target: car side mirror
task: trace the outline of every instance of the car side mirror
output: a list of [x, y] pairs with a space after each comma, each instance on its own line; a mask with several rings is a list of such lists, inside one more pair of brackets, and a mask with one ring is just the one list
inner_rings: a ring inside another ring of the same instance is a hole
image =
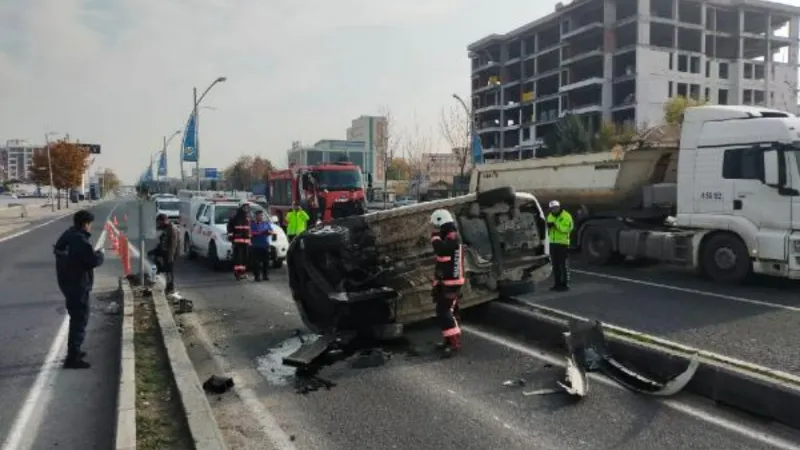
[[763, 157], [764, 177], [763, 181], [767, 186], [778, 188], [784, 186], [785, 182], [782, 175], [781, 153], [777, 150], [768, 150], [763, 153]]
[[275, 224], [278, 224], [279, 222], [279, 220], [277, 216], [276, 215], [272, 215], [271, 217], [270, 215], [270, 221]]
[[205, 224], [209, 224], [210, 222], [210, 218], [206, 216], [204, 216], [199, 219], [199, 221], [200, 223]]

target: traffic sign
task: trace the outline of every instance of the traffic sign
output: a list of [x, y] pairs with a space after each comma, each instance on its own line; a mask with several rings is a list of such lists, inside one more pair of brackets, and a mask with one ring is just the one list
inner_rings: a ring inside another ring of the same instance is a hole
[[206, 179], [216, 180], [219, 177], [219, 173], [217, 168], [204, 168], [203, 171], [203, 177]]
[[97, 144], [93, 144], [77, 143], [76, 146], [83, 149], [87, 150], [90, 154], [101, 154], [101, 146]]

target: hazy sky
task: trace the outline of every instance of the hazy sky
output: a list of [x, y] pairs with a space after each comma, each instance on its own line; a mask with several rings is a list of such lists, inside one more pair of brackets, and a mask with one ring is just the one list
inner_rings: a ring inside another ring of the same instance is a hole
[[[452, 92], [468, 95], [470, 76], [466, 45], [490, 33], [508, 31], [554, 10], [555, 0], [111, 0], [0, 0], [0, 141], [19, 138], [41, 144], [45, 131], [69, 133], [72, 138], [104, 145], [97, 165], [113, 168], [126, 181], [134, 181], [148, 164], [149, 155], [161, 148], [162, 137], [184, 127], [191, 107], [193, 85], [202, 90], [219, 75], [229, 79], [214, 89], [203, 103], [216, 109], [201, 111], [201, 167], [225, 167], [241, 154], [258, 154], [285, 164], [285, 151], [295, 139], [310, 144], [322, 138], [344, 138], [351, 119], [363, 114], [376, 114], [382, 104], [391, 108], [401, 129], [418, 125], [437, 138], [440, 109], [453, 105]], [[179, 138], [170, 146], [169, 175], [178, 175]], [[786, 0], [798, 6], [800, 0]]]
[[[282, 163], [293, 139], [310, 144], [322, 138], [343, 139], [352, 119], [362, 114], [376, 114], [382, 104], [391, 108], [400, 127], [412, 127], [415, 120], [432, 135], [438, 136], [437, 123], [441, 108], [453, 105], [452, 92], [468, 95], [469, 65], [465, 46], [491, 32], [505, 32], [553, 9], [555, 0], [502, 0], [503, 6], [483, 0], [300, 0], [0, 0], [0, 141], [20, 138], [40, 144], [46, 131], [69, 133], [71, 138], [104, 145], [96, 165], [113, 168], [126, 181], [133, 181], [146, 167], [150, 154], [161, 148], [162, 136], [183, 128], [191, 108], [193, 85], [202, 90], [218, 76], [228, 76], [228, 81], [215, 87], [203, 103], [216, 109], [201, 111], [201, 167], [224, 167], [240, 155], [256, 153]], [[179, 138], [170, 145], [169, 174], [178, 176]]]

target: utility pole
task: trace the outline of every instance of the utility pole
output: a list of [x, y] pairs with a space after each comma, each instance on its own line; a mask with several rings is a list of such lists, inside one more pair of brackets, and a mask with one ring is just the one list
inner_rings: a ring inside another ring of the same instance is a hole
[[52, 133], [45, 133], [46, 149], [48, 161], [49, 183], [50, 185], [49, 190], [49, 194], [51, 206], [51, 211], [54, 212], [55, 210], [55, 200], [53, 194], [54, 185], [54, 181], [52, 167], [52, 163], [50, 147], [49, 136]]
[[194, 135], [194, 150], [196, 157], [195, 156], [196, 179], [196, 190], [199, 191], [201, 190], [200, 174], [199, 153], [199, 129], [198, 104], [197, 89], [195, 86], [193, 89], [193, 105]]

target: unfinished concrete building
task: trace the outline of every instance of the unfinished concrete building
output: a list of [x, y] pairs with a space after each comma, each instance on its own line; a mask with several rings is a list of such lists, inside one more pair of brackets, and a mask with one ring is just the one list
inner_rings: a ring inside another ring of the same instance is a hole
[[532, 157], [542, 138], [553, 130], [558, 119], [568, 112], [579, 115], [589, 129], [596, 130], [603, 121], [655, 126], [663, 119], [663, 103], [674, 96], [705, 98], [714, 103], [763, 105], [793, 112], [797, 109], [799, 7], [757, 0], [577, 0], [567, 4], [557, 4], [555, 12], [503, 35], [493, 34], [470, 45], [468, 49], [472, 64], [472, 107], [487, 162]]

